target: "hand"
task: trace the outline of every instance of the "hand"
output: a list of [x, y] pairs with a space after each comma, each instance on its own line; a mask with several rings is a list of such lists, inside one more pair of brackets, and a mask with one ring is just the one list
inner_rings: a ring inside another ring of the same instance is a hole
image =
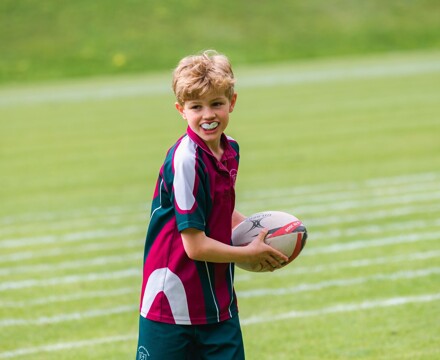
[[251, 242], [247, 247], [250, 251], [250, 261], [253, 265], [256, 271], [273, 271], [282, 267], [287, 263], [288, 257], [283, 254], [265, 243], [265, 239], [269, 230], [263, 229], [254, 241]]

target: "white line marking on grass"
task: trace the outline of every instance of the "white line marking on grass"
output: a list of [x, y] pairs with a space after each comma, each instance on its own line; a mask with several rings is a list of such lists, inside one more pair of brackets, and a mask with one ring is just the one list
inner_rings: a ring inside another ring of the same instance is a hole
[[[285, 268], [279, 270], [272, 273], [257, 273], [245, 272], [236, 275], [235, 280], [236, 283], [247, 281], [251, 281], [263, 276], [279, 277], [283, 277], [301, 274], [313, 274], [326, 272], [348, 268], [357, 268], [377, 265], [397, 263], [403, 262], [406, 263], [413, 261], [427, 260], [440, 257], [440, 250], [436, 251], [431, 251], [412, 253], [408, 254], [385, 257], [366, 258], [355, 260], [331, 263], [322, 265], [304, 266]], [[0, 307], [2, 304], [0, 301]]]
[[[440, 211], [440, 205], [431, 206], [423, 205], [418, 206], [404, 206], [393, 209], [373, 211], [358, 214], [330, 215], [319, 217], [303, 217], [303, 221], [310, 230], [335, 224], [339, 225], [358, 222], [368, 222], [388, 218], [405, 216], [419, 214], [434, 213]], [[28, 251], [22, 251], [15, 253], [0, 255], [0, 263], [14, 262], [32, 259], [44, 258], [61, 256], [65, 256], [66, 249], [52, 249]], [[112, 250], [134, 248], [142, 249], [144, 245], [144, 239], [140, 240], [124, 241], [122, 244], [121, 241], [106, 242], [105, 246], [106, 250]], [[72, 250], [76, 254], [93, 252], [102, 250], [102, 242], [94, 243], [90, 243], [76, 247]], [[313, 231], [311, 231], [309, 236], [313, 237]], [[288, 211], [288, 209], [283, 210]]]
[[[301, 203], [309, 205], [315, 203], [322, 204], [325, 202], [336, 202], [344, 200], [348, 200], [388, 196], [397, 194], [422, 193], [427, 193], [440, 190], [440, 175], [429, 174], [426, 178], [422, 178], [424, 182], [396, 184], [391, 187], [368, 188], [365, 183], [361, 187], [348, 184], [340, 189], [328, 189], [327, 192], [317, 192], [302, 194], [303, 190], [308, 188], [299, 188], [286, 188], [270, 189], [265, 192], [256, 191], [255, 193], [249, 191], [240, 201], [240, 206], [248, 208], [260, 207], [262, 203], [276, 205], [278, 209], [284, 202], [287, 205], [294, 203], [301, 207]], [[44, 229], [45, 233], [67, 229], [75, 229], [105, 226], [105, 231], [110, 226], [127, 225], [128, 222], [140, 224], [146, 228], [148, 210], [146, 210], [141, 213], [134, 214], [108, 215], [99, 217], [75, 219], [69, 218], [47, 223], [44, 222], [20, 224], [20, 226], [3, 226], [0, 230], [0, 236], [26, 232], [31, 233], [40, 228]]]
[[305, 248], [301, 255], [302, 256], [312, 256], [318, 254], [325, 254], [355, 250], [373, 247], [379, 247], [393, 245], [397, 244], [412, 243], [420, 241], [432, 241], [440, 239], [440, 231], [435, 232], [398, 235], [397, 236], [383, 237], [379, 239], [372, 240], [372, 239], [359, 240], [351, 242], [339, 243], [332, 244], [332, 245], [308, 248]]
[[94, 273], [82, 275], [71, 275], [60, 277], [40, 279], [28, 279], [20, 281], [14, 281], [4, 282], [0, 284], [0, 292], [19, 289], [37, 287], [52, 286], [70, 284], [82, 282], [107, 281], [133, 277], [141, 278], [141, 267], [137, 268], [131, 268], [113, 272], [99, 273]]
[[321, 69], [317, 69], [306, 71], [297, 72], [255, 76], [250, 78], [242, 77], [238, 84], [241, 87], [249, 87], [272, 86], [302, 84], [309, 83], [326, 82], [338, 80], [361, 79], [367, 79], [383, 77], [392, 77], [406, 75], [412, 75], [428, 73], [435, 73], [440, 71], [440, 64], [438, 61], [418, 62], [402, 64], [395, 63], [395, 66], [382, 64], [376, 65], [365, 65], [359, 68], [353, 67], [349, 68]]
[[357, 182], [348, 182], [320, 183], [300, 186], [290, 187], [284, 187], [260, 190], [245, 190], [239, 193], [245, 199], [252, 199], [256, 197], [268, 198], [285, 195], [285, 194], [299, 196], [305, 196], [322, 193], [337, 193], [345, 191], [356, 191], [380, 189], [384, 190], [388, 188], [393, 189], [406, 186], [412, 187], [415, 185], [422, 187], [427, 183], [435, 182], [440, 180], [440, 172], [429, 172], [427, 173], [410, 174], [397, 176], [369, 179]]
[[38, 298], [34, 298], [29, 301], [0, 301], [0, 307], [17, 308], [23, 308], [31, 306], [40, 305], [44, 305], [52, 303], [57, 303], [75, 301], [84, 299], [99, 298], [105, 298], [118, 296], [130, 294], [140, 293], [140, 286], [138, 287], [129, 287], [98, 291], [76, 292], [72, 294], [66, 295], [42, 297]]
[[[4, 276], [30, 272], [34, 274], [49, 271], [51, 272], [68, 269], [74, 269], [88, 267], [93, 267], [108, 266], [111, 264], [117, 264], [135, 260], [141, 262], [142, 256], [139, 251], [125, 254], [104, 256], [77, 260], [65, 261], [58, 263], [48, 263], [25, 265], [4, 268], [0, 268], [0, 276]], [[313, 230], [313, 241], [321, 243], [326, 240], [333, 241], [338, 238], [342, 238], [347, 239], [354, 236], [364, 235], [379, 234], [383, 236], [385, 232], [397, 231], [398, 233], [407, 232], [407, 230], [415, 231], [421, 229], [429, 228], [433, 230], [440, 225], [440, 220], [434, 221], [416, 220], [412, 221], [397, 222], [380, 225], [381, 224], [354, 227], [346, 229], [331, 229], [327, 231], [317, 231]]]
[[250, 204], [254, 201], [289, 198], [292, 199], [307, 200], [307, 203], [313, 202], [317, 203], [326, 202], [330, 202], [343, 199], [364, 198], [406, 194], [411, 193], [429, 193], [432, 191], [440, 190], [440, 174], [430, 174], [427, 177], [414, 183], [405, 183], [385, 185], [380, 186], [381, 182], [377, 182], [378, 187], [368, 186], [366, 182], [358, 183], [335, 184], [327, 189], [321, 189], [322, 185], [317, 185], [313, 191], [308, 187], [282, 187], [274, 189], [267, 189], [263, 191], [258, 190], [254, 191], [248, 191], [241, 195], [242, 201], [246, 204]]
[[339, 225], [358, 222], [368, 222], [376, 220], [380, 220], [418, 214], [416, 215], [439, 212], [440, 210], [440, 205], [424, 205], [414, 206], [404, 206], [383, 210], [370, 211], [363, 213], [356, 214], [332, 215], [317, 217], [302, 217], [306, 226], [311, 228], [326, 227], [329, 225]]
[[101, 254], [104, 248], [106, 251], [121, 250], [132, 248], [136, 248], [142, 251], [144, 246], [144, 240], [132, 240], [126, 241], [116, 240], [118, 241], [106, 242], [104, 246], [102, 242], [94, 243], [90, 243], [85, 245], [77, 246], [74, 248], [69, 249], [63, 248], [58, 248], [29, 251], [22, 251], [18, 253], [13, 253], [4, 255], [0, 255], [0, 263], [14, 262], [32, 259], [55, 257], [62, 256], [64, 260], [70, 251], [76, 255], [84, 253], [89, 254], [92, 252], [97, 251]]
[[32, 245], [55, 244], [64, 243], [79, 242], [85, 240], [91, 239], [115, 237], [136, 234], [145, 231], [145, 226], [128, 226], [127, 227], [117, 228], [109, 230], [107, 229], [99, 229], [87, 231], [67, 233], [67, 234], [30, 237], [19, 238], [0, 240], [0, 246], [4, 248], [9, 248], [24, 247]]
[[[308, 227], [313, 228], [321, 227], [333, 224], [340, 224], [361, 221], [369, 221], [377, 219], [408, 215], [416, 213], [427, 212], [431, 213], [440, 211], [440, 205], [421, 205], [417, 207], [409, 206], [369, 212], [360, 214], [349, 214], [318, 217], [314, 216], [309, 219], [305, 216], [301, 216]], [[19, 247], [36, 243], [51, 243], [55, 242], [59, 243], [63, 241], [70, 242], [80, 241], [84, 239], [88, 239], [94, 236], [101, 236], [122, 235], [127, 232], [136, 232], [137, 227], [133, 226], [120, 229], [110, 230], [101, 229], [61, 235], [40, 236], [2, 240], [0, 243], [5, 247]], [[397, 185], [408, 184], [412, 189], [414, 186], [413, 181], [416, 181], [416, 185], [423, 188], [422, 181], [429, 181], [429, 183], [438, 178], [438, 173], [423, 173], [425, 174], [403, 176], [369, 180], [370, 186], [381, 186], [389, 182]], [[0, 262], [17, 261], [40, 257], [44, 257], [64, 255], [64, 252], [59, 249], [50, 249], [41, 251], [26, 251], [4, 255], [0, 255]], [[93, 213], [118, 213], [122, 209], [118, 207], [109, 207], [100, 210], [92, 207]], [[93, 251], [98, 249], [99, 244], [89, 243], [86, 248], [76, 248], [75, 252]], [[114, 243], [106, 243], [111, 248], [116, 248], [134, 247], [133, 242], [127, 241], [122, 246]], [[323, 208], [319, 206], [314, 209], [322, 212]], [[359, 189], [359, 183], [350, 183]], [[430, 195], [428, 193], [424, 196], [427, 201]], [[421, 198], [417, 196], [412, 198], [412, 200], [417, 200]], [[84, 217], [84, 212], [76, 211], [82, 214]], [[342, 205], [347, 207], [347, 202]], [[125, 206], [124, 211], [129, 210]], [[298, 213], [296, 208], [293, 212]], [[406, 202], [411, 200], [406, 198]], [[139, 242], [139, 247], [143, 245]]]
[[[330, 287], [343, 287], [362, 284], [372, 281], [392, 281], [404, 279], [411, 279], [440, 274], [440, 267], [425, 269], [410, 271], [404, 271], [387, 274], [378, 274], [367, 277], [351, 278], [346, 279], [330, 280], [317, 283], [305, 283], [289, 288], [264, 288], [238, 292], [238, 298], [252, 298], [270, 295], [271, 296], [276, 296], [301, 292], [316, 291]], [[4, 319], [0, 320], [0, 328], [4, 327], [34, 325], [43, 325], [63, 322], [80, 320], [129, 312], [138, 308], [131, 305], [107, 309], [95, 309], [83, 312], [78, 312], [67, 314], [56, 315], [49, 317], [43, 317], [27, 319], [17, 318]]]
[[[79, 219], [85, 219], [90, 220], [89, 217], [106, 217], [118, 215], [133, 215], [144, 214], [149, 211], [149, 203], [138, 203], [140, 204], [124, 205], [118, 205], [102, 207], [91, 207], [67, 211], [60, 211], [54, 212], [48, 211], [24, 213], [15, 215], [9, 215], [0, 218], [0, 224], [5, 225], [12, 225], [19, 222], [21, 224], [27, 222], [35, 223], [48, 222], [52, 221], [57, 222], [61, 219], [68, 221]], [[147, 219], [147, 215], [145, 215], [145, 219]]]
[[[254, 280], [258, 277], [269, 276], [275, 276], [279, 277], [290, 276], [298, 274], [303, 274], [320, 273], [347, 268], [355, 268], [386, 264], [424, 260], [440, 257], [440, 250], [438, 251], [428, 251], [387, 257], [373, 258], [367, 258], [343, 262], [339, 262], [322, 265], [306, 266], [287, 268], [269, 274], [255, 273], [245, 272], [247, 273], [240, 273], [235, 276], [235, 283], [250, 281]], [[35, 298], [30, 301], [19, 301], [9, 302], [0, 300], [0, 307], [16, 308], [53, 303], [74, 301], [82, 299], [124, 295], [139, 292], [140, 288], [135, 287], [131, 288], [124, 288], [96, 291], [88, 291], [66, 295]]]
[[381, 356], [376, 356], [374, 360], [391, 360], [395, 359], [400, 360], [408, 359], [412, 360], [417, 359], [440, 359], [440, 355], [435, 355], [440, 353], [440, 347], [434, 348], [427, 348], [413, 349], [409, 350], [405, 350], [404, 354], [396, 352], [392, 354], [388, 354]]
[[[339, 215], [328, 215], [319, 217], [313, 216], [312, 218], [312, 213], [307, 216], [301, 216], [302, 218], [308, 226], [318, 227], [322, 227], [333, 224], [340, 224], [364, 221], [370, 221], [380, 219], [418, 214], [434, 213], [440, 211], [440, 205], [431, 205], [422, 204], [418, 205], [413, 205], [401, 206], [384, 210], [369, 211], [365, 213], [345, 214], [343, 216]], [[290, 209], [279, 207], [280, 210], [289, 211], [296, 213], [301, 206], [299, 202], [298, 208]], [[19, 241], [22, 239], [33, 239], [26, 236], [26, 238], [21, 238], [9, 239], [6, 241]], [[264, 207], [264, 202], [260, 202], [258, 207]], [[244, 207], [240, 204], [238, 204], [239, 209]], [[3, 257], [0, 254], [0, 263]], [[145, 229], [146, 229], [147, 224], [144, 222]], [[51, 229], [49, 223], [47, 229]], [[98, 232], [102, 230], [94, 230]], [[142, 225], [138, 228], [141, 229]]]
[[78, 84], [76, 87], [68, 84], [51, 88], [44, 85], [40, 87], [32, 92], [24, 88], [16, 90], [10, 94], [4, 94], [0, 99], [0, 107], [5, 107], [16, 106], [25, 104], [27, 105], [53, 103], [79, 103], [91, 101], [98, 101], [127, 98], [172, 94], [170, 87], [165, 81], [161, 83], [148, 83], [148, 79], [144, 84], [134, 81], [128, 84], [118, 84], [117, 81], [110, 83], [110, 82], [103, 86], [97, 85], [91, 86]]
[[[435, 294], [426, 294], [420, 295], [369, 300], [359, 303], [342, 303], [323, 308], [312, 310], [294, 311], [278, 314], [272, 314], [264, 316], [257, 316], [246, 318], [241, 320], [241, 325], [246, 326], [277, 321], [281, 321], [294, 318], [302, 318], [359, 311], [373, 310], [387, 307], [402, 306], [409, 304], [434, 302], [440, 300], [440, 293]], [[55, 352], [78, 348], [93, 347], [115, 342], [134, 341], [137, 339], [137, 334], [127, 334], [129, 335], [114, 336], [77, 341], [52, 344], [29, 348], [20, 348], [0, 353], [0, 359], [16, 358], [34, 354]]]
[[[332, 244], [332, 245], [308, 248], [304, 250], [301, 256], [313, 256], [317, 254], [323, 254], [356, 250], [373, 247], [379, 247], [405, 243], [411, 243], [421, 241], [431, 241], [440, 239], [440, 231], [437, 232], [412, 234], [386, 237], [376, 240], [361, 240], [350, 242]], [[127, 277], [140, 277], [141, 270], [132, 268], [124, 270], [108, 273], [95, 273], [83, 275], [71, 275], [62, 277], [39, 279], [28, 279], [20, 281], [16, 280], [14, 281], [4, 282], [0, 284], [0, 292], [9, 290], [35, 287], [50, 286], [81, 282], [82, 281], [88, 282], [95, 281], [112, 280]]]
[[[374, 211], [363, 214], [352, 214], [336, 215], [310, 218], [304, 217], [303, 219], [309, 229], [315, 229], [333, 224], [339, 225], [354, 222], [362, 221], [364, 222], [393, 217], [397, 217], [419, 213], [434, 213], [440, 211], [440, 205], [432, 206], [411, 206], [401, 207], [394, 209]], [[57, 244], [64, 241], [71, 242], [75, 242], [90, 238], [93, 234], [98, 237], [101, 236], [113, 236], [122, 235], [127, 233], [136, 232], [136, 227], [129, 227], [121, 229], [116, 229], [114, 233], [109, 230], [98, 230], [87, 232], [81, 232], [56, 236], [51, 236], [46, 239], [49, 243], [57, 239]], [[38, 251], [24, 251], [17, 253], [16, 252], [4, 255], [0, 255], [0, 263], [5, 262], [17, 261], [42, 257], [54, 257], [65, 254], [68, 250], [56, 248]], [[122, 244], [121, 241], [106, 242], [106, 249], [119, 249], [137, 247], [142, 247], [144, 239], [136, 241], [126, 241]], [[102, 246], [102, 242], [90, 243], [71, 250], [76, 253], [89, 252], [99, 250]], [[40, 237], [34, 238], [21, 238], [5, 240], [3, 244], [9, 246], [20, 246], [21, 239], [25, 239], [23, 243], [30, 244], [44, 239]], [[339, 230], [335, 229], [333, 235], [322, 232], [311, 232], [311, 235], [316, 234], [315, 239], [322, 236], [336, 236]], [[358, 231], [359, 235], [363, 230], [358, 230], [354, 229], [343, 230], [347, 236], [355, 235]], [[379, 228], [377, 225], [370, 225], [364, 229], [370, 233], [377, 232]], [[397, 230], [406, 229], [411, 223], [403, 222], [402, 229], [398, 229], [398, 224], [391, 226]], [[413, 224], [418, 228], [423, 225], [421, 221]], [[427, 223], [435, 226], [438, 222]]]
[[[440, 205], [430, 206], [422, 205], [420, 206], [407, 206], [394, 209], [373, 211], [367, 213], [336, 215], [310, 218], [304, 217], [303, 219], [309, 230], [335, 224], [339, 225], [358, 222], [368, 222], [388, 218], [405, 216], [419, 214], [434, 213], [440, 211]], [[58, 248], [36, 251], [23, 251], [15, 253], [0, 255], [0, 263], [14, 262], [32, 259], [47, 258], [52, 257], [65, 256], [67, 250]], [[107, 250], [113, 250], [133, 248], [137, 248], [142, 249], [144, 245], [144, 239], [140, 240], [124, 241], [124, 244], [120, 241], [106, 242], [105, 246]], [[74, 249], [75, 254], [88, 253], [95, 251], [102, 251], [102, 242], [97, 243], [90, 243], [86, 245], [79, 246]], [[313, 237], [313, 232], [310, 232], [310, 236]], [[288, 211], [288, 209], [283, 210]]]
[[415, 303], [428, 303], [440, 300], [440, 293], [428, 294], [402, 297], [398, 297], [383, 299], [366, 301], [359, 303], [344, 303], [331, 306], [324, 308], [314, 310], [294, 311], [278, 314], [272, 314], [264, 316], [255, 316], [241, 320], [241, 324], [245, 326], [276, 321], [280, 321], [295, 318], [300, 318], [317, 316], [358, 311], [362, 311], [387, 307], [398, 306]]
[[428, 229], [434, 230], [434, 228], [440, 227], [440, 219], [438, 220], [420, 220], [408, 221], [392, 222], [385, 224], [373, 224], [364, 226], [360, 226], [343, 229], [336, 228], [325, 231], [317, 231], [313, 230], [313, 239], [321, 241], [324, 240], [334, 241], [335, 239], [342, 238], [346, 239], [352, 237], [363, 235], [379, 234], [383, 235], [388, 232], [407, 233], [408, 231], [415, 232], [421, 229]]
[[64, 261], [60, 263], [55, 263], [53, 264], [49, 263], [25, 265], [13, 267], [0, 268], [0, 276], [24, 273], [40, 273], [48, 271], [52, 272], [69, 269], [75, 269], [89, 267], [97, 267], [104, 266], [108, 269], [109, 265], [135, 261], [137, 261], [141, 267], [143, 255], [141, 252], [137, 251], [132, 253], [117, 255], [95, 257], [90, 259], [69, 261]]
[[20, 226], [16, 226], [14, 223], [0, 226], [0, 237], [13, 236], [19, 236], [22, 234], [34, 233], [37, 231], [44, 231], [44, 233], [59, 232], [60, 230], [71, 229], [77, 229], [78, 231], [83, 229], [100, 227], [104, 226], [106, 228], [126, 225], [125, 226], [137, 224], [147, 224], [147, 209], [145, 211], [133, 214], [107, 215], [74, 219], [59, 219], [55, 222], [46, 222], [42, 221], [32, 222], [20, 222]]
[[[162, 80], [153, 82], [147, 78], [129, 81], [115, 78], [111, 81], [91, 83], [90, 80], [63, 85], [53, 86], [44, 86], [3, 91], [0, 98], [0, 107], [18, 106], [24, 104], [65, 103], [95, 101], [136, 97], [154, 96], [167, 94], [172, 95], [168, 81]], [[242, 74], [237, 85], [240, 88], [248, 88], [287, 85], [292, 85], [327, 82], [339, 80], [356, 80], [436, 73], [440, 71], [440, 62], [430, 60], [405, 60], [397, 59], [393, 64], [381, 62], [370, 64], [363, 63], [357, 66], [335, 65], [331, 68], [321, 68], [317, 67], [310, 69], [298, 68], [286, 69], [282, 71], [273, 71], [258, 75], [250, 75]]]
[[277, 296], [312, 291], [317, 291], [331, 287], [344, 287], [363, 284], [372, 281], [390, 281], [405, 279], [411, 279], [440, 274], [440, 267], [436, 267], [432, 268], [410, 271], [403, 271], [387, 274], [377, 274], [371, 276], [352, 278], [329, 280], [316, 283], [304, 283], [292, 287], [278, 288], [264, 288], [242, 291], [237, 292], [237, 298], [252, 298], [264, 296]]
[[422, 182], [427, 182], [438, 181], [440, 178], [440, 172], [428, 172], [426, 173], [408, 174], [390, 177], [371, 178], [363, 181], [364, 185], [369, 188], [380, 188], [392, 186], [392, 187], [401, 185], [414, 183], [415, 184], [419, 183], [421, 187], [423, 186]]
[[[418, 203], [432, 202], [440, 199], [440, 191], [432, 191], [427, 193], [407, 194], [403, 194], [395, 196], [385, 197], [371, 197], [361, 200], [346, 200], [340, 201], [336, 200], [326, 203], [324, 202], [320, 204], [304, 204], [298, 203], [295, 207], [295, 213], [303, 214], [316, 214], [361, 209], [365, 212], [369, 208], [389, 206], [397, 206]], [[267, 208], [275, 205], [278, 208], [291, 205], [294, 201], [293, 199], [284, 197], [273, 201], [269, 200], [253, 201], [250, 207], [247, 203], [240, 203], [239, 205], [240, 209], [252, 209], [258, 207], [262, 207]]]
[[[255, 190], [247, 192], [242, 191], [243, 201], [239, 201], [245, 205], [256, 198], [265, 199], [275, 197], [297, 196], [310, 194], [327, 193], [325, 196], [329, 196], [329, 192], [334, 194], [336, 201], [345, 192], [356, 194], [354, 191], [364, 191], [376, 187], [381, 191], [385, 191], [386, 186], [390, 186], [393, 190], [398, 186], [404, 186], [401, 189], [402, 193], [406, 193], [415, 186], [423, 188], [429, 183], [440, 181], [440, 173], [436, 172], [415, 174], [385, 178], [379, 178], [358, 182], [326, 183], [317, 184], [287, 188], [267, 189], [263, 191]], [[27, 222], [33, 223], [52, 222], [56, 225], [60, 221], [72, 222], [72, 220], [84, 219], [89, 222], [89, 217], [103, 218], [108, 219], [109, 216], [115, 217], [113, 221], [117, 221], [116, 216], [134, 215], [143, 217], [147, 220], [150, 204], [134, 204], [132, 205], [122, 206], [94, 207], [69, 211], [28, 213], [5, 216], [0, 218], [0, 224], [5, 225], [13, 225], [20, 224], [20, 226]]]
[[[326, 212], [334, 212], [340, 210], [366, 209], [369, 207], [374, 207], [388, 205], [396, 205], [425, 202], [429, 202], [440, 198], [440, 191], [438, 192], [429, 192], [425, 194], [406, 195], [392, 196], [393, 197], [370, 198], [366, 200], [359, 200], [333, 201], [329, 204], [309, 205], [304, 205], [298, 204], [297, 209], [295, 213], [308, 214], [314, 214]], [[108, 230], [109, 229], [101, 229], [71, 233], [59, 235], [52, 235], [18, 238], [0, 240], [0, 246], [6, 248], [14, 248], [32, 245], [79, 242], [84, 240], [129, 235], [144, 232], [144, 225], [140, 226], [130, 226]], [[276, 204], [279, 208], [283, 202], [291, 204], [291, 200], [286, 201], [280, 201]], [[344, 216], [340, 215], [340, 221], [343, 222]], [[266, 207], [270, 205], [265, 203]]]
[[121, 314], [129, 312], [134, 312], [140, 308], [137, 306], [131, 305], [127, 305], [114, 308], [104, 309], [96, 309], [90, 310], [83, 312], [77, 312], [52, 316], [48, 317], [45, 316], [41, 317], [37, 317], [29, 319], [20, 319], [16, 318], [8, 319], [4, 319], [0, 320], [0, 328], [4, 327], [19, 326], [24, 326], [31, 325], [40, 326], [50, 324], [63, 323], [69, 321], [76, 321], [99, 317], [103, 317], [113, 315]]
[[43, 353], [48, 353], [68, 350], [75, 349], [81, 349], [87, 347], [93, 347], [106, 344], [119, 342], [132, 341], [137, 339], [137, 335], [131, 334], [129, 335], [111, 336], [103, 338], [98, 338], [86, 340], [45, 345], [37, 347], [27, 348], [21, 348], [13, 350], [0, 353], [0, 359], [16, 358], [17, 357], [23, 358], [25, 355], [27, 359], [29, 355]]

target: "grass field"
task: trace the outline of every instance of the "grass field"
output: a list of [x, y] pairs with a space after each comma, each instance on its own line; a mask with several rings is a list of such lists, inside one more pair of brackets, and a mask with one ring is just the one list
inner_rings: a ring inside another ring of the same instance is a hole
[[[242, 157], [237, 186], [237, 207], [246, 214], [268, 209], [289, 211], [301, 218], [309, 228], [309, 239], [303, 254], [290, 266], [271, 274], [255, 274], [237, 270], [236, 286], [248, 359], [440, 359], [440, 287], [440, 52], [422, 52], [353, 58], [320, 60], [275, 66], [236, 68], [239, 98], [227, 133], [240, 141]], [[143, 246], [153, 186], [166, 150], [186, 128], [173, 107], [169, 73], [157, 75], [0, 87], [0, 249], [0, 359], [133, 359], [135, 354]]]
[[0, 5], [0, 42], [2, 49], [0, 60], [0, 83], [31, 82], [62, 78], [73, 78], [103, 74], [123, 74], [174, 68], [177, 59], [204, 49], [213, 48], [223, 51], [234, 59], [235, 64], [266, 63], [296, 59], [409, 50], [414, 49], [440, 49], [440, 29], [438, 22], [440, 3], [436, 0], [403, 1], [399, 0], [371, 0], [367, 1], [337, 0], [330, 1], [318, 0], [301, 1], [297, 0], [243, 1], [223, 0], [221, 4], [214, 0], [189, 0], [185, 1], [165, 0], [133, 0], [127, 1], [105, 0], [77, 0], [73, 2], [46, 0], [1, 0]]

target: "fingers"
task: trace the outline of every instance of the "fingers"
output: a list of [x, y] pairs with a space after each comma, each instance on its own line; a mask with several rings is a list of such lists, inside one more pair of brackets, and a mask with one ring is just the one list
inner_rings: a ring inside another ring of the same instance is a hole
[[271, 265], [272, 263], [275, 267], [274, 261], [275, 261], [282, 266], [283, 266], [287, 263], [289, 259], [286, 255], [274, 248], [269, 245], [268, 244], [269, 249], [268, 252], [269, 258], [266, 259], [270, 261]]
[[259, 261], [260, 261], [261, 271], [273, 271], [282, 267], [288, 262], [288, 257], [279, 251], [270, 246], [265, 243], [265, 239], [268, 233], [268, 229], [264, 228], [259, 234], [256, 241], [260, 244], [256, 247], [260, 247], [259, 253], [261, 252]]
[[278, 259], [274, 257], [271, 256], [265, 260], [261, 263], [260, 264], [261, 268], [260, 271], [268, 271], [272, 272], [275, 270], [282, 268], [286, 263], [287, 262]]
[[257, 237], [257, 240], [258, 238], [261, 242], [265, 242], [264, 241], [268, 233], [268, 229], [266, 228], [265, 228], [262, 230], [261, 231]]
[[271, 256], [279, 263], [283, 266], [289, 261], [289, 258], [287, 256], [280, 252], [274, 249], [273, 248], [274, 252]]

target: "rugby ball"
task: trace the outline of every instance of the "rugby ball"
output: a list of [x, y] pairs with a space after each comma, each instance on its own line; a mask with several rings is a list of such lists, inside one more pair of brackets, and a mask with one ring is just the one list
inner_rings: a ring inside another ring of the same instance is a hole
[[[286, 265], [293, 261], [300, 253], [304, 247], [307, 239], [307, 231], [305, 226], [299, 219], [292, 215], [285, 212], [277, 211], [265, 211], [254, 214], [247, 218], [235, 227], [232, 232], [232, 244], [235, 246], [246, 246], [256, 238], [263, 228], [268, 229], [268, 234], [265, 239], [266, 243], [286, 255], [289, 259]], [[237, 263], [236, 265], [244, 270], [253, 271], [261, 271], [261, 267], [253, 268], [251, 264], [243, 263]]]

